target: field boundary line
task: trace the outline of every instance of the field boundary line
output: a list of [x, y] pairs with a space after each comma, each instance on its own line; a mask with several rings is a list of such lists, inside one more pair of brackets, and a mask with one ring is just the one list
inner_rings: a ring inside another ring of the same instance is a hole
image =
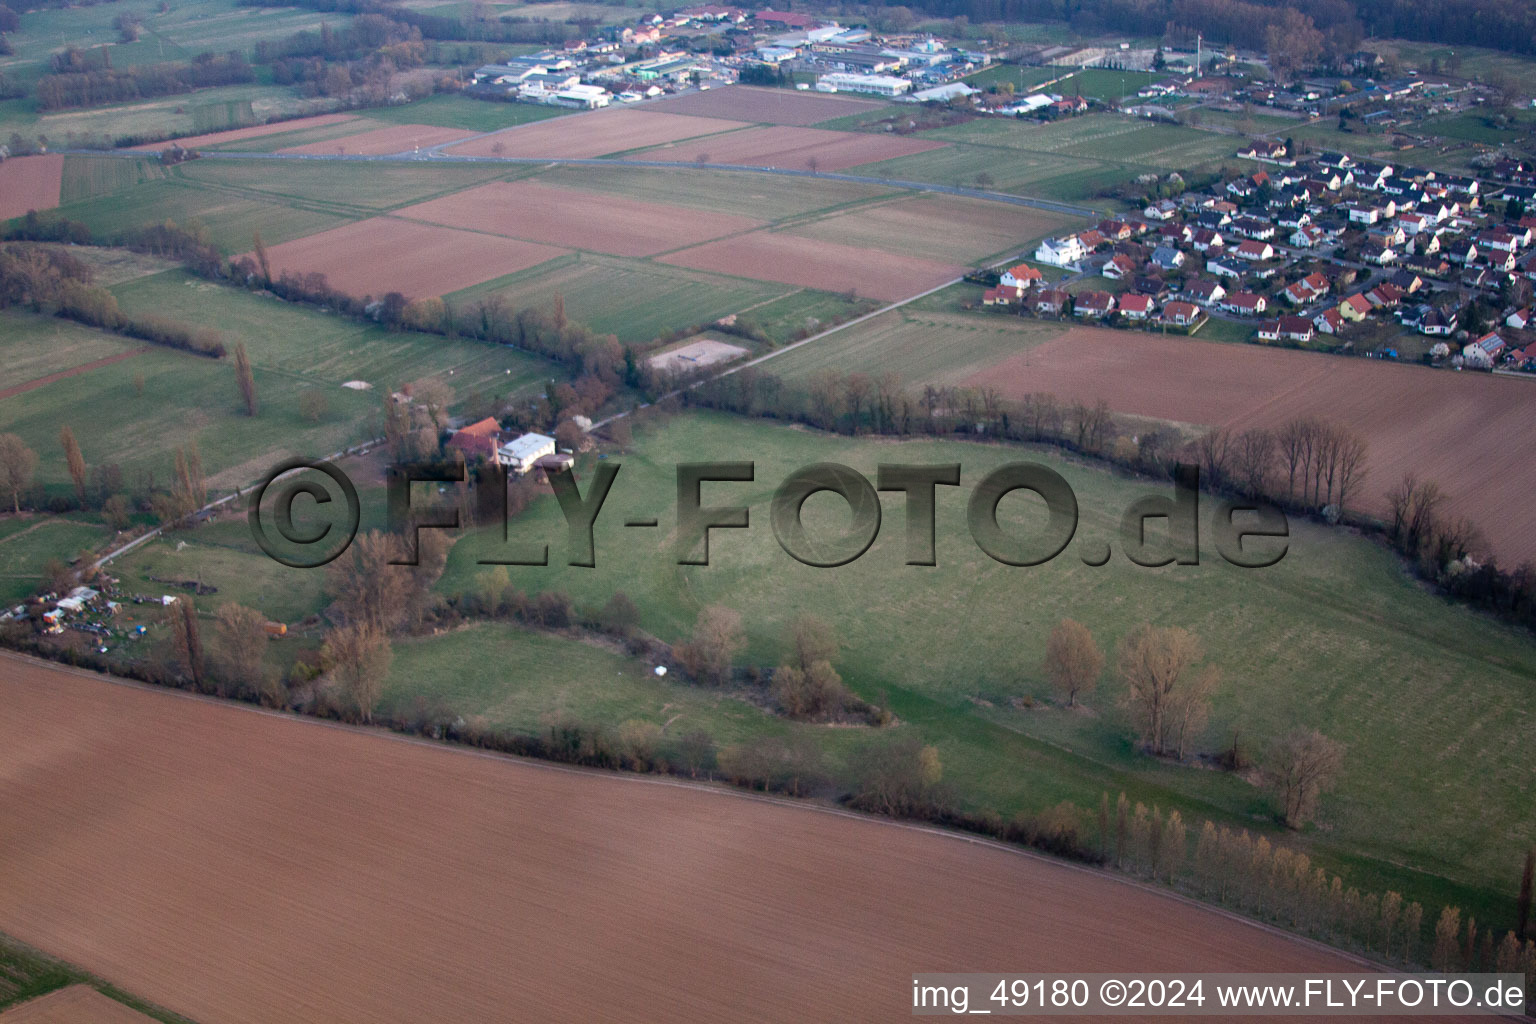
[[0, 400], [16, 396], [59, 381], [144, 354], [150, 350], [149, 345], [95, 360], [61, 371], [56, 372], [0, 391]]

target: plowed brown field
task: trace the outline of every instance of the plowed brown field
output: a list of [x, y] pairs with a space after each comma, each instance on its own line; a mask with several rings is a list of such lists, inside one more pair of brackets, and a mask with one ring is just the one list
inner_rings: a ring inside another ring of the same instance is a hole
[[203, 1024], [282, 1021], [383, 1022], [537, 1020], [908, 1020], [912, 970], [1350, 970], [1345, 957], [1110, 876], [924, 830], [636, 777], [560, 770], [131, 686], [0, 655], [0, 864], [0, 929]]
[[854, 98], [840, 95], [803, 93], [796, 91], [738, 85], [684, 94], [647, 104], [644, 109], [680, 114], [697, 115], [751, 122], [787, 125], [807, 125], [885, 106], [884, 101]]
[[282, 149], [277, 152], [288, 154], [335, 154], [386, 155], [404, 152], [417, 147], [425, 148], [467, 137], [475, 133], [464, 130], [413, 124], [380, 128], [333, 140], [306, 144]]
[[660, 261], [686, 267], [837, 292], [852, 290], [862, 297], [891, 301], [906, 298], [960, 276], [965, 270], [963, 266], [891, 253], [883, 253], [833, 242], [808, 239], [785, 233], [759, 231], [704, 244], [662, 257]]
[[446, 149], [447, 153], [460, 156], [494, 156], [590, 158], [746, 127], [746, 122], [680, 115], [655, 111], [612, 107], [594, 112], [571, 115], [514, 127]]
[[756, 128], [720, 136], [664, 145], [635, 154], [635, 159], [681, 160], [694, 161], [707, 156], [707, 163], [801, 169], [836, 171], [866, 163], [895, 158], [944, 147], [948, 143], [890, 135], [864, 134], [799, 127], [776, 126]]
[[513, 237], [624, 256], [645, 256], [756, 228], [762, 222], [730, 214], [701, 212], [682, 207], [529, 182], [495, 182], [401, 209], [397, 215], [450, 226], [492, 232]]
[[31, 1000], [0, 1013], [0, 1024], [153, 1024], [154, 1019], [102, 994], [85, 984], [76, 984]]
[[1386, 494], [1408, 470], [1437, 483], [1452, 499], [1446, 510], [1479, 524], [1501, 562], [1510, 565], [1536, 557], [1536, 465], [1525, 442], [1536, 430], [1536, 382], [1482, 374], [1460, 373], [1251, 345], [1236, 345], [1094, 328], [1076, 328], [1029, 351], [1015, 355], [966, 381], [971, 386], [992, 386], [1011, 398], [1031, 392], [1052, 392], [1062, 399], [1103, 400], [1120, 412], [1212, 427], [1274, 426], [1302, 414], [1346, 422], [1369, 443], [1363, 505], [1368, 511], [1383, 512]]
[[284, 271], [325, 273], [330, 286], [355, 297], [370, 295], [378, 298], [397, 290], [410, 299], [437, 296], [529, 267], [563, 254], [564, 250], [524, 241], [475, 232], [454, 230], [388, 217], [375, 217], [267, 248], [274, 276]]
[[174, 145], [190, 148], [206, 147], [269, 135], [325, 126], [357, 119], [354, 114], [334, 113], [216, 132], [164, 142], [152, 143], [130, 148], [135, 151], [159, 151]]
[[63, 155], [48, 154], [10, 158], [0, 162], [0, 221], [24, 215], [32, 209], [41, 212], [53, 209], [59, 205], [63, 163]]

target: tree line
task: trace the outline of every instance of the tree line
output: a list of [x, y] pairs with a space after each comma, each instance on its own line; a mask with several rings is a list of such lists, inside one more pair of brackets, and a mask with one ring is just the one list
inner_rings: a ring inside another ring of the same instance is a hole
[[154, 314], [127, 315], [120, 310], [115, 296], [108, 290], [93, 284], [90, 268], [65, 250], [40, 246], [0, 245], [0, 308], [22, 306], [34, 312], [55, 315], [123, 335], [213, 358], [221, 358], [227, 349], [221, 333], [213, 329], [192, 325]]
[[244, 54], [236, 50], [223, 54], [203, 53], [184, 63], [166, 63], [117, 69], [110, 66], [110, 47], [97, 47], [86, 51], [71, 47], [53, 58], [52, 72], [39, 77], [35, 89], [38, 106], [45, 111], [122, 103], [140, 99], [185, 93], [204, 88], [254, 82], [255, 74]]
[[1191, 39], [1199, 31], [1210, 41], [1251, 49], [1264, 49], [1271, 38], [1269, 31], [1286, 23], [1285, 11], [1292, 10], [1327, 37], [1330, 50], [1343, 54], [1357, 47], [1364, 37], [1393, 37], [1437, 43], [1466, 44], [1522, 53], [1536, 53], [1536, 12], [1518, 0], [1453, 0], [1448, 4], [1425, 0], [1300, 0], [1294, 3], [1258, 2], [1251, 0], [1076, 0], [1070, 3], [1047, 0], [907, 0], [903, 5], [935, 16], [967, 18], [971, 23], [1020, 22], [1066, 22], [1083, 35], [1114, 33]]
[[[563, 22], [508, 16], [493, 20], [471, 16], [467, 18], [411, 9], [383, 0], [299, 0], [293, 5], [316, 11], [358, 15], [375, 14], [416, 29], [424, 39], [456, 41], [506, 43], [559, 44], [582, 37], [584, 26], [573, 21]], [[238, 0], [242, 6], [262, 6], [262, 0]]]

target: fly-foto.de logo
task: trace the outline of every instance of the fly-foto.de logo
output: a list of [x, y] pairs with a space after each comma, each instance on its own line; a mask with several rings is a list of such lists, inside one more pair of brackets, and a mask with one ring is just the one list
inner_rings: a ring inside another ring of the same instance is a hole
[[[829, 569], [855, 562], [871, 548], [883, 527], [881, 491], [902, 496], [906, 566], [937, 566], [937, 513], [950, 488], [962, 488], [961, 464], [879, 464], [874, 479], [841, 463], [817, 463], [792, 471], [778, 484], [766, 510], [769, 526], [785, 554], [804, 565]], [[1047, 465], [1014, 461], [986, 472], [966, 495], [966, 528], [977, 547], [996, 562], [1019, 567], [1040, 566], [1071, 550], [1088, 566], [1105, 566], [1115, 555], [1109, 541], [1078, 538], [1080, 503], [1067, 480]], [[387, 473], [387, 528], [415, 540], [422, 531], [500, 527], [501, 543], [479, 565], [549, 566], [551, 539], [512, 530], [506, 468], [490, 465], [469, 468], [460, 463], [399, 465]], [[247, 517], [254, 539], [273, 559], [293, 567], [321, 567], [345, 552], [358, 531], [362, 509], [355, 485], [331, 463], [292, 460], [277, 467], [251, 495]], [[1170, 491], [1151, 492], [1132, 501], [1119, 516], [1119, 551], [1137, 566], [1199, 565], [1202, 553], [1199, 467], [1177, 464]], [[756, 464], [750, 460], [678, 463], [672, 553], [678, 565], [709, 565], [712, 531], [753, 528], [753, 507], [731, 499], [732, 486], [757, 482]], [[1220, 499], [1210, 517], [1208, 541], [1223, 561], [1245, 569], [1276, 565], [1289, 550], [1289, 523], [1281, 510], [1260, 502]], [[546, 477], [565, 521], [566, 565], [597, 567], [595, 528], [622, 471], [622, 462], [600, 460], [584, 489], [568, 467]], [[825, 492], [845, 502], [849, 521], [842, 531], [811, 530], [803, 517], [807, 500]], [[468, 503], [412, 505], [413, 485], [426, 484], [468, 495]], [[1020, 493], [1031, 500], [1012, 515], [999, 515], [1004, 498]], [[659, 529], [660, 517], [625, 518], [624, 528]]]

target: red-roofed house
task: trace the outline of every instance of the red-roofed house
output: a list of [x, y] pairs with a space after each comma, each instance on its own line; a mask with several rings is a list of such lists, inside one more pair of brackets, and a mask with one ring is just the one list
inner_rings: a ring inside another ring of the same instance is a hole
[[1278, 332], [1280, 337], [1284, 339], [1304, 343], [1309, 342], [1313, 339], [1315, 328], [1313, 322], [1302, 316], [1290, 315], [1285, 315], [1278, 320]]
[[1044, 278], [1041, 271], [1027, 264], [1021, 264], [1011, 268], [1003, 273], [1000, 280], [1000, 285], [1007, 287], [1020, 287], [1027, 288], [1043, 282]]
[[1284, 292], [1285, 298], [1294, 305], [1302, 305], [1328, 293], [1329, 283], [1327, 278], [1319, 272], [1314, 272], [1286, 287]]
[[1173, 301], [1165, 305], [1162, 312], [1162, 319], [1166, 322], [1180, 326], [1189, 326], [1195, 324], [1201, 319], [1202, 313], [1200, 309], [1192, 303], [1181, 301]]
[[1048, 315], [1059, 315], [1070, 297], [1064, 289], [1042, 289], [1034, 298], [1034, 309], [1037, 314]]
[[1372, 307], [1368, 299], [1362, 294], [1356, 294], [1345, 298], [1337, 307], [1340, 314], [1345, 320], [1357, 322], [1363, 320], [1370, 312]]
[[496, 419], [489, 417], [462, 428], [455, 432], [446, 443], [447, 448], [462, 452], [467, 462], [483, 459], [494, 464], [498, 462], [497, 450], [499, 446], [500, 426]]
[[1257, 261], [1271, 259], [1274, 255], [1273, 246], [1268, 243], [1254, 240], [1245, 240], [1236, 247], [1234, 251], [1236, 255], [1244, 259]]
[[1126, 255], [1122, 253], [1113, 256], [1104, 266], [1101, 272], [1104, 277], [1116, 280], [1124, 279], [1134, 274], [1137, 268], [1136, 262]]
[[1154, 301], [1150, 296], [1135, 294], [1126, 294], [1119, 297], [1119, 309], [1122, 315], [1129, 319], [1138, 320], [1146, 320], [1153, 311], [1155, 305]]
[[1221, 309], [1242, 315], [1255, 315], [1262, 314], [1267, 307], [1267, 300], [1262, 296], [1254, 293], [1242, 292], [1237, 292], [1230, 295], [1221, 304]]
[[1084, 317], [1099, 317], [1106, 316], [1115, 309], [1116, 303], [1115, 297], [1108, 292], [1096, 291], [1086, 291], [1076, 297], [1074, 305], [1074, 315]]
[[1017, 286], [1001, 285], [985, 291], [983, 295], [983, 305], [989, 306], [1013, 304], [1021, 301], [1025, 293], [1025, 289]]
[[1343, 328], [1345, 322], [1337, 307], [1320, 312], [1314, 319], [1313, 323], [1319, 333], [1335, 335]]

